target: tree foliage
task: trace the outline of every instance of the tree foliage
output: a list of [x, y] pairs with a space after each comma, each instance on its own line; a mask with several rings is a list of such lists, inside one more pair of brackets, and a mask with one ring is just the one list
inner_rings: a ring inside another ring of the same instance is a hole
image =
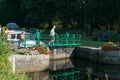
[[54, 25], [56, 25], [60, 27], [77, 28], [85, 28], [85, 25], [89, 24], [93, 27], [91, 28], [100, 28], [100, 26], [104, 26], [106, 28], [110, 27], [111, 29], [114, 28], [114, 25], [119, 25], [120, 19], [119, 21], [120, 15], [120, 1], [118, 0], [0, 0], [0, 15], [1, 21], [0, 19], [1, 24], [5, 24], [9, 22], [15, 22], [24, 27], [31, 28], [29, 27], [44, 28], [50, 28]]

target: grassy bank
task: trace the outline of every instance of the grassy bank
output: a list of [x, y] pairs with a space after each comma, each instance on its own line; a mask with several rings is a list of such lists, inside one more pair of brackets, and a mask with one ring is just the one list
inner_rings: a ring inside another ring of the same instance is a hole
[[95, 41], [91, 39], [93, 38], [87, 37], [82, 37], [81, 42], [82, 46], [97, 47], [100, 47], [104, 45], [105, 43], [106, 42]]
[[6, 44], [0, 43], [0, 79], [3, 80], [27, 80], [27, 78], [24, 73], [20, 74], [13, 74], [11, 68], [11, 66], [9, 62], [8, 57], [14, 53], [12, 50], [10, 45], [8, 44]]

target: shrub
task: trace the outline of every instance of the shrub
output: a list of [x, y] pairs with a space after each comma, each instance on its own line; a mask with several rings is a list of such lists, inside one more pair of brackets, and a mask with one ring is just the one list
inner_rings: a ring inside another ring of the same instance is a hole
[[102, 50], [107, 51], [118, 51], [119, 49], [116, 45], [116, 44], [112, 42], [108, 42], [106, 43], [102, 46]]
[[9, 45], [0, 43], [1, 44], [0, 47], [0, 69], [2, 69], [6, 70], [10, 68], [8, 57], [9, 57], [12, 50], [11, 51]]
[[101, 32], [94, 32], [93, 38], [91, 39], [96, 40], [98, 40], [108, 42], [106, 41], [116, 42], [120, 42], [120, 34], [116, 32], [110, 32], [112, 31], [105, 32], [99, 31]]
[[0, 43], [0, 79], [3, 80], [27, 80], [26, 76], [24, 75], [26, 74], [13, 74], [11, 68], [8, 58], [13, 52], [10, 45], [5, 43], [3, 44], [4, 43]]
[[109, 41], [116, 42], [120, 42], [120, 35], [117, 33], [115, 33], [113, 34], [108, 37]]

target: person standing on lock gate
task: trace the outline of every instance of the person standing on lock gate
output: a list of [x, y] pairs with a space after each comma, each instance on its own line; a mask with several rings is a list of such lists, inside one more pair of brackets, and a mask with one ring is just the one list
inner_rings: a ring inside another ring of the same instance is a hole
[[53, 27], [50, 32], [50, 35], [48, 36], [51, 36], [51, 42], [50, 40], [49, 44], [53, 43], [54, 45], [55, 39], [55, 33], [56, 35], [55, 30], [56, 26], [53, 26]]
[[37, 28], [35, 35], [36, 45], [39, 46], [40, 44], [40, 33], [38, 29]]

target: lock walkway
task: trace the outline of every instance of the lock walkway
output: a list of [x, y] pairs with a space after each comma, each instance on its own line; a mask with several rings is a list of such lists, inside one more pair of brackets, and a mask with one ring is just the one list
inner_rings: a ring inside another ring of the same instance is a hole
[[[51, 47], [69, 47], [80, 46], [81, 44], [81, 35], [79, 34], [70, 34], [66, 33], [68, 34], [56, 34], [54, 38], [54, 40], [55, 41], [51, 42], [52, 39], [50, 35], [49, 37], [49, 34], [40, 34], [40, 42], [44, 43], [48, 46]], [[35, 38], [32, 38], [33, 37], [35, 36], [32, 34], [33, 35], [29, 34], [25, 34], [25, 39], [24, 46], [36, 46], [36, 45], [35, 41], [36, 42]], [[31, 42], [30, 42], [26, 42], [29, 40], [30, 41], [30, 39], [31, 37], [32, 39]], [[40, 45], [42, 43], [38, 44]], [[29, 35], [29, 38], [28, 37]]]

